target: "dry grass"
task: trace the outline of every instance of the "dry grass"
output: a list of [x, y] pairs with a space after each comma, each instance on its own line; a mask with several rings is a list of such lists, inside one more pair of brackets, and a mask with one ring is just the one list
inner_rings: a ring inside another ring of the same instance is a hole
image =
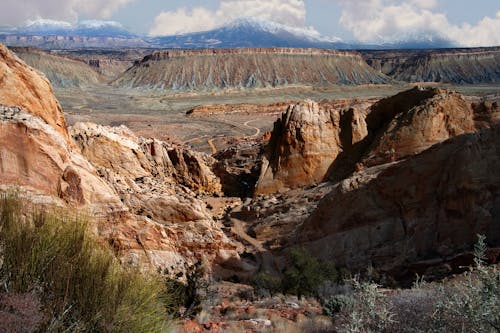
[[3, 261], [0, 271], [0, 280], [6, 291], [17, 293], [37, 292], [42, 302], [43, 310], [49, 319], [44, 325], [43, 330], [55, 332], [163, 332], [167, 330], [169, 323], [163, 300], [163, 285], [157, 278], [140, 273], [137, 269], [120, 265], [111, 252], [99, 243], [96, 238], [88, 233], [85, 219], [41, 212], [25, 213], [26, 209], [15, 196], [8, 195], [0, 197], [0, 239]]

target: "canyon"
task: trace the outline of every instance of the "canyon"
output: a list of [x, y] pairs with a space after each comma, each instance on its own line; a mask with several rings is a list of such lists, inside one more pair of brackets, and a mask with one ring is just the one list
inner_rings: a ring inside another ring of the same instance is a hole
[[16, 192], [22, 199], [37, 206], [86, 213], [92, 220], [91, 229], [122, 261], [185, 282], [191, 269], [201, 262], [207, 275], [233, 297], [246, 288], [257, 274], [264, 273], [281, 278], [290, 262], [290, 251], [298, 247], [353, 274], [366, 274], [369, 267], [405, 287], [419, 274], [435, 280], [459, 271], [470, 260], [476, 234], [485, 235], [493, 254], [500, 246], [500, 181], [496, 171], [500, 167], [499, 48], [444, 51], [336, 51], [288, 48], [212, 50], [79, 50], [42, 51], [30, 48], [9, 48], [0, 44], [0, 193]]

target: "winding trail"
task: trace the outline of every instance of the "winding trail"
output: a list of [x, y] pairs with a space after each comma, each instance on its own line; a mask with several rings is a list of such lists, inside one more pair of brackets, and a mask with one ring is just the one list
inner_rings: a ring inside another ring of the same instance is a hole
[[256, 131], [253, 135], [244, 137], [247, 138], [255, 138], [259, 136], [261, 132], [261, 131], [258, 127], [250, 126], [248, 125], [252, 122], [259, 121], [257, 120], [248, 120], [250, 121], [246, 121], [243, 125], [248, 128]]
[[244, 226], [244, 222], [238, 219], [234, 218], [230, 218], [231, 224], [232, 222], [231, 232], [247, 242], [256, 249], [257, 253], [258, 264], [261, 268], [259, 270], [264, 272], [271, 273], [276, 271], [274, 260], [273, 256], [269, 250], [265, 248], [261, 242], [247, 234]]
[[208, 144], [212, 150], [213, 155], [214, 154], [218, 152], [217, 148], [214, 143], [214, 138], [212, 138], [208, 140], [207, 141]]

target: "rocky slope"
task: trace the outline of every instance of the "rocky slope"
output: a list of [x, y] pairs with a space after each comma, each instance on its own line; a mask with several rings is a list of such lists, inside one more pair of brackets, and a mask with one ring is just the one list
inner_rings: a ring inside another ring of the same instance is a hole
[[230, 265], [234, 271], [241, 267], [241, 261], [236, 250], [237, 245], [227, 238], [202, 200], [196, 198], [197, 193], [217, 194], [220, 190], [220, 184], [207, 165], [211, 163], [210, 158], [178, 147], [172, 147], [162, 142], [137, 138], [125, 128], [105, 128], [91, 124], [80, 124], [71, 130], [71, 134], [76, 140], [69, 136], [60, 107], [53, 95], [49, 84], [43, 75], [29, 67], [0, 45], [0, 67], [1, 73], [0, 104], [14, 105], [19, 104], [24, 108], [0, 106], [0, 191], [11, 191], [15, 188], [26, 200], [88, 213], [95, 221], [95, 231], [112, 245], [123, 260], [137, 263], [153, 269], [159, 268], [166, 269], [171, 274], [183, 271], [199, 260], [205, 260], [208, 269], [224, 272], [224, 265]]
[[476, 133], [458, 136], [436, 145], [417, 156], [399, 162], [366, 169], [343, 181], [322, 201], [299, 233], [300, 242], [322, 257], [354, 269], [364, 269], [371, 264], [379, 270], [404, 275], [412, 275], [412, 270], [419, 266], [424, 268], [451, 260], [459, 253], [470, 250], [477, 234], [485, 234], [491, 247], [500, 244], [499, 204], [500, 180], [496, 171], [500, 164], [500, 126], [496, 126]]
[[388, 78], [368, 67], [359, 54], [355, 52], [349, 52], [303, 49], [271, 48], [273, 49], [237, 49], [215, 50], [175, 51], [160, 51], [146, 57], [131, 68], [113, 83], [118, 86], [181, 90], [192, 89], [200, 90], [215, 89], [271, 87], [290, 85], [308, 85], [359, 84], [386, 83], [391, 82]]
[[500, 48], [496, 47], [490, 48], [435, 50], [414, 50], [362, 51], [363, 57], [369, 65], [396, 80], [408, 82], [438, 82], [460, 84], [481, 84], [496, 83], [500, 82]]
[[58, 87], [75, 87], [95, 85], [104, 82], [103, 77], [91, 67], [84, 62], [76, 59], [61, 56], [48, 52], [33, 48], [17, 48], [11, 48], [15, 54], [29, 65], [43, 72], [53, 86]]
[[[500, 231], [494, 219], [499, 184], [496, 177], [487, 177], [498, 160], [498, 128], [499, 114], [498, 99], [493, 96], [484, 99], [467, 97], [446, 90], [416, 88], [373, 103], [355, 101], [329, 104], [306, 102], [293, 105], [278, 119], [270, 141], [259, 155], [223, 153], [216, 155], [220, 166], [226, 158], [245, 167], [228, 173], [237, 180], [248, 179], [260, 168], [261, 172], [252, 198], [246, 199], [240, 207], [233, 209], [229, 215], [235, 237], [254, 238], [245, 249], [261, 259], [262, 267], [274, 267], [276, 275], [286, 264], [286, 248], [300, 244], [309, 248], [311, 253], [344, 266], [353, 271], [363, 270], [371, 264], [378, 270], [405, 281], [413, 281], [415, 273], [431, 275], [435, 272], [448, 273], [467, 263], [467, 256], [461, 256], [474, 242], [474, 232], [487, 233], [492, 246], [499, 246]], [[321, 171], [319, 180], [310, 179], [310, 170]], [[338, 155], [329, 166], [321, 164], [325, 159], [331, 161], [331, 153]], [[274, 254], [274, 258], [265, 260], [267, 251]], [[221, 173], [221, 180], [228, 176]]]
[[32, 114], [41, 118], [59, 133], [69, 143], [69, 137], [65, 120], [63, 116], [61, 106], [54, 96], [52, 87], [46, 77], [36, 70], [28, 66], [17, 57], [10, 52], [4, 45], [0, 44], [0, 104], [8, 106], [20, 106]]

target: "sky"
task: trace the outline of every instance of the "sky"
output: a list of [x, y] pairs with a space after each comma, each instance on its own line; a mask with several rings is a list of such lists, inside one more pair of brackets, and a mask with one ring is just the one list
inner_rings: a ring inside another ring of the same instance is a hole
[[72, 24], [89, 19], [112, 20], [117, 21], [133, 32], [141, 34], [156, 35], [167, 35], [209, 30], [230, 22], [238, 17], [247, 16], [262, 18], [293, 27], [317, 32], [326, 37], [338, 37], [345, 41], [358, 41], [368, 43], [391, 42], [423, 38], [440, 38], [449, 40], [463, 46], [500, 46], [500, 0], [494, 0], [297, 0], [104, 0], [0, 0], [0, 25], [23, 25], [27, 21], [41, 18], [68, 22]]

